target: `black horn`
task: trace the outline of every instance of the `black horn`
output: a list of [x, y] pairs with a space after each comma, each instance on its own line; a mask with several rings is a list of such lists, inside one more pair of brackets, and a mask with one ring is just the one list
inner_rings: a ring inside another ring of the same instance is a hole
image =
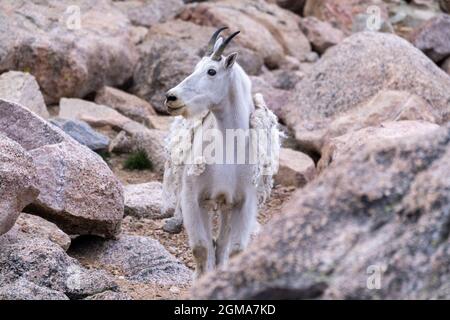
[[214, 32], [208, 44], [206, 51], [205, 56], [208, 56], [212, 54], [214, 49], [214, 46], [219, 35], [223, 30], [228, 29], [228, 27], [222, 27], [220, 28]]
[[216, 50], [211, 58], [214, 60], [219, 61], [226, 47], [235, 36], [241, 32], [239, 31], [236, 32], [232, 34], [224, 40], [217, 50]]

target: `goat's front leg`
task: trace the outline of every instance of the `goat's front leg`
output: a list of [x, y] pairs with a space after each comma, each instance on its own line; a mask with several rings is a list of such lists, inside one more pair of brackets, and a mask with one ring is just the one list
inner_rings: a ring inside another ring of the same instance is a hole
[[197, 279], [205, 273], [214, 269], [215, 265], [215, 255], [212, 236], [211, 218], [206, 209], [200, 207], [197, 201], [193, 199], [190, 199], [186, 196], [182, 198], [182, 206], [181, 204], [184, 225], [188, 235], [190, 245], [196, 266], [194, 278]]
[[230, 240], [230, 234], [231, 230], [230, 219], [232, 212], [229, 210], [224, 211], [220, 213], [220, 226], [219, 233], [216, 244], [216, 265], [221, 266], [226, 265], [229, 256]]
[[257, 223], [256, 219], [257, 215], [257, 200], [256, 195], [250, 192], [246, 194], [246, 198], [243, 204], [240, 208], [236, 208], [232, 213], [230, 219], [230, 255], [231, 257], [239, 253], [246, 248], [249, 242], [252, 231], [254, 230]]

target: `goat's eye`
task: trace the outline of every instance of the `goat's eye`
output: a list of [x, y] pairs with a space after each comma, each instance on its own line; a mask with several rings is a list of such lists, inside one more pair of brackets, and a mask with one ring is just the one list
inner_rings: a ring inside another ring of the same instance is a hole
[[212, 76], [216, 75], [216, 70], [212, 69], [210, 69], [207, 71], [208, 75]]

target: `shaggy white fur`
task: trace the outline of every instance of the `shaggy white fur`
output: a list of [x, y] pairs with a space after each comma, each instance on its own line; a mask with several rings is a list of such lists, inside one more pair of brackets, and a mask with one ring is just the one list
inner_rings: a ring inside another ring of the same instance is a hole
[[[166, 159], [164, 176], [163, 181], [163, 204], [162, 211], [164, 214], [170, 211], [176, 211], [181, 193], [181, 186], [183, 171], [183, 164], [191, 154], [195, 135], [203, 125], [203, 130], [207, 129], [211, 129], [214, 125], [213, 117], [211, 112], [206, 112], [199, 117], [192, 119], [186, 119], [180, 116], [176, 117], [172, 123], [168, 137], [166, 139]], [[255, 106], [255, 110], [250, 117], [250, 128], [267, 136], [256, 139], [252, 139], [252, 141], [258, 141], [258, 145], [253, 147], [258, 152], [257, 164], [254, 168], [253, 177], [253, 184], [257, 186], [258, 196], [258, 204], [260, 208], [270, 195], [273, 184], [273, 175], [277, 172], [282, 133], [278, 127], [278, 120], [271, 110], [267, 108], [266, 104], [263, 98], [262, 94], [258, 93], [253, 96]], [[201, 175], [205, 168], [205, 161], [201, 158], [195, 159], [195, 164], [188, 164], [188, 175]]]

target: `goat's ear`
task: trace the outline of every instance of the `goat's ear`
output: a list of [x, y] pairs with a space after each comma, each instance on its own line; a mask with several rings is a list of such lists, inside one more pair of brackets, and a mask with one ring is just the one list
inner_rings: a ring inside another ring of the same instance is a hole
[[238, 54], [237, 52], [233, 52], [225, 58], [225, 68], [228, 69], [232, 67], [235, 62], [237, 58]]

